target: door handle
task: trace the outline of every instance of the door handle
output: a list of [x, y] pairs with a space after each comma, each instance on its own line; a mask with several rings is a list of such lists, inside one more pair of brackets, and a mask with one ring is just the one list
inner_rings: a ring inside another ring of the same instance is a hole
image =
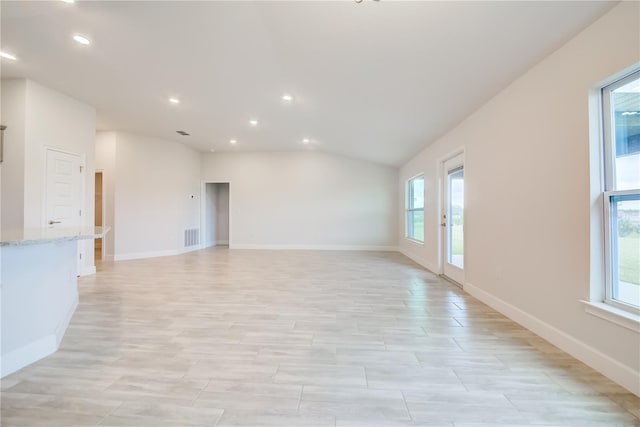
[[51, 220], [47, 223], [50, 225], [61, 223], [61, 221], [57, 221]]

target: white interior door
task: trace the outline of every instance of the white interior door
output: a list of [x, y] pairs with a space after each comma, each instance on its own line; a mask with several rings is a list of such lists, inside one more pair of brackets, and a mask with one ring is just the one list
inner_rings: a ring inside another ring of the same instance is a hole
[[443, 187], [442, 191], [443, 197], [441, 220], [442, 238], [443, 274], [453, 280], [461, 284], [464, 284], [464, 168], [463, 155], [461, 154], [448, 160], [443, 163]]
[[[61, 227], [77, 227], [81, 226], [82, 192], [82, 165], [80, 156], [68, 153], [47, 149], [46, 156], [45, 210], [45, 226], [54, 228]], [[79, 244], [78, 249], [78, 274], [81, 270], [81, 253]]]

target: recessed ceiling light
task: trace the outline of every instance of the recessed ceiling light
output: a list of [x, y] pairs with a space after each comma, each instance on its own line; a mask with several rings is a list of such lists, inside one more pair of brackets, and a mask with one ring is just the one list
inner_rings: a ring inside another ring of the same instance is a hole
[[175, 104], [179, 104], [180, 102], [180, 100], [176, 98], [171, 97], [170, 99], [169, 97], [169, 102]]
[[77, 34], [73, 36], [73, 39], [77, 42], [84, 45], [90, 45], [91, 43], [91, 41], [87, 38], [84, 36]]
[[283, 94], [281, 99], [287, 102], [291, 102], [293, 100], [293, 96], [289, 94]]
[[311, 141], [307, 138], [304, 138], [302, 141], [303, 144], [307, 144]]
[[250, 125], [255, 127], [256, 126], [258, 125], [258, 120], [253, 119], [249, 121], [249, 123]]
[[11, 54], [6, 52], [0, 51], [0, 57], [11, 60], [13, 60], [13, 61], [17, 60], [16, 56], [15, 56]]
[[75, 0], [60, 0], [66, 3], [72, 4], [75, 3]]
[[237, 143], [237, 140], [233, 139], [232, 139], [228, 142], [233, 145]]

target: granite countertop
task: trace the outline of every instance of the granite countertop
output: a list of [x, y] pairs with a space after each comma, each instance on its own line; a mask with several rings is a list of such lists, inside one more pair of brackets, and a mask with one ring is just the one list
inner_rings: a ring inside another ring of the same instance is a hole
[[50, 243], [64, 241], [69, 241], [99, 238], [103, 237], [110, 229], [110, 227], [47, 227], [45, 228], [8, 229], [0, 230], [0, 247], [11, 246], [20, 246]]

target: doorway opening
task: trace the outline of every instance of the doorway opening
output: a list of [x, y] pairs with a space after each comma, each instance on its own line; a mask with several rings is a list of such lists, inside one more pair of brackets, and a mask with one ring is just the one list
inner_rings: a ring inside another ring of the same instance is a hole
[[229, 246], [229, 217], [230, 183], [205, 183], [205, 222], [204, 227], [205, 233], [205, 237], [204, 241], [205, 247], [214, 246]]
[[441, 245], [443, 265], [443, 275], [448, 278], [460, 284], [464, 284], [464, 159], [462, 153], [443, 162], [442, 191], [443, 198], [442, 202], [441, 223], [442, 228]]
[[[103, 171], [96, 171], [95, 176], [95, 202], [94, 209], [95, 217], [94, 219], [96, 227], [103, 227], [103, 207], [104, 209], [103, 197], [104, 193], [103, 188]], [[96, 262], [103, 260], [104, 247], [102, 238], [96, 238], [94, 245], [94, 258]]]

